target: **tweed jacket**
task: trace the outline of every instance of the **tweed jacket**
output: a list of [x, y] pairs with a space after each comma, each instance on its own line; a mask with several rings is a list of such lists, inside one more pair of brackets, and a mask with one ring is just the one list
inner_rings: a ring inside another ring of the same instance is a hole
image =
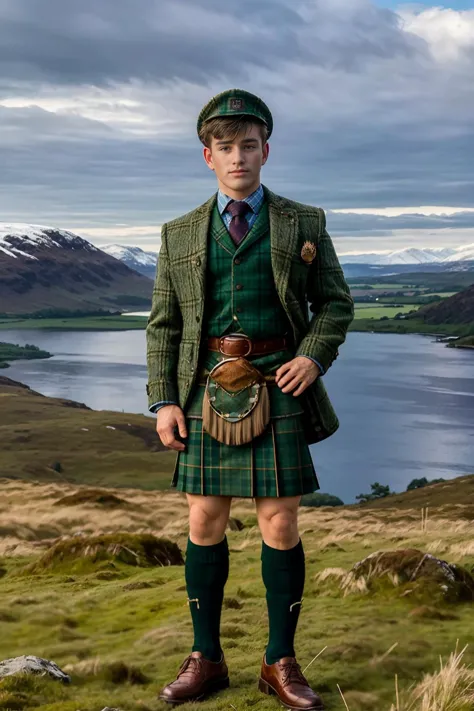
[[[263, 185], [269, 210], [271, 261], [276, 290], [292, 327], [296, 347], [294, 355], [307, 355], [321, 363], [326, 373], [338, 355], [338, 349], [345, 340], [347, 330], [354, 316], [353, 302], [330, 237], [326, 230], [325, 212], [320, 208], [306, 205], [278, 196]], [[206, 292], [206, 273], [209, 225], [218, 194], [214, 194], [207, 202], [189, 213], [163, 225], [161, 246], [153, 292], [152, 308], [146, 328], [148, 377], [147, 390], [149, 405], [162, 401], [176, 401], [184, 410], [196, 379], [199, 353], [205, 335], [202, 330]], [[326, 438], [337, 430], [339, 423], [320, 377], [300, 396], [305, 413], [304, 422], [306, 439], [309, 444]], [[316, 246], [316, 257], [310, 265], [301, 258], [301, 248], [307, 240]], [[244, 241], [240, 248], [241, 253], [246, 248]]]

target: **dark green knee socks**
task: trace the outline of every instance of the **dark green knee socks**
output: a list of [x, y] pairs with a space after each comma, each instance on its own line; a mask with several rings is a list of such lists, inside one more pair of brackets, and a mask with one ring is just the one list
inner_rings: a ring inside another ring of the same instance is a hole
[[220, 660], [222, 653], [220, 645], [220, 622], [225, 583], [228, 577], [229, 569], [229, 553], [227, 539], [225, 538], [221, 543], [209, 546], [200, 546], [193, 543], [188, 538], [185, 566], [185, 577], [194, 630], [194, 642], [193, 651], [200, 651], [206, 659], [215, 662]]
[[262, 577], [266, 590], [269, 624], [269, 641], [266, 652], [266, 664], [273, 664], [285, 656], [295, 657], [294, 644], [294, 639], [302, 601], [305, 577], [305, 562], [303, 546], [301, 540], [294, 548], [287, 550], [280, 550], [272, 548], [262, 542]]

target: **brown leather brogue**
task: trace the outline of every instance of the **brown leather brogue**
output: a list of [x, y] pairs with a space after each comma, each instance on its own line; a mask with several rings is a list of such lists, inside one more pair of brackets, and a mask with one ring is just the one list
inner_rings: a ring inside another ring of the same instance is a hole
[[312, 690], [304, 676], [299, 665], [294, 657], [286, 657], [271, 665], [267, 665], [264, 657], [262, 665], [259, 687], [260, 691], [269, 695], [275, 695], [286, 708], [293, 710], [316, 711], [323, 711], [325, 707], [321, 697]]
[[208, 660], [199, 652], [194, 652], [185, 659], [178, 673], [176, 680], [165, 687], [158, 697], [168, 703], [176, 705], [193, 701], [199, 701], [209, 694], [228, 687], [229, 683], [228, 669], [223, 656], [220, 662], [215, 663]]

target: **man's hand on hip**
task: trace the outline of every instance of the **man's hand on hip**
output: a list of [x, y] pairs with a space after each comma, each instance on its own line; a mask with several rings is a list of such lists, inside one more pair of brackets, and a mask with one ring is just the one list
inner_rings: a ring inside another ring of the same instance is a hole
[[187, 431], [185, 417], [183, 410], [178, 405], [168, 405], [160, 408], [157, 414], [157, 419], [156, 430], [163, 444], [169, 448], [178, 451], [185, 451], [185, 444], [177, 439], [175, 430], [177, 427], [181, 438], [187, 438]]
[[303, 356], [299, 356], [282, 365], [275, 373], [277, 384], [284, 393], [288, 393], [294, 390], [293, 394], [295, 397], [300, 395], [314, 382], [321, 372], [317, 364], [309, 358]]

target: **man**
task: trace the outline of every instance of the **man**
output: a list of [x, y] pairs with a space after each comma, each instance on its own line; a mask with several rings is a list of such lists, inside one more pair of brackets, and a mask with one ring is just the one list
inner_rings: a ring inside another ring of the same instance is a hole
[[216, 173], [218, 192], [201, 207], [163, 226], [161, 247], [147, 332], [148, 391], [150, 411], [157, 412], [157, 431], [163, 443], [178, 453], [172, 485], [188, 495], [190, 528], [186, 556], [185, 577], [194, 630], [194, 649], [179, 671], [177, 679], [162, 690], [160, 698], [173, 704], [202, 699], [211, 692], [228, 686], [229, 680], [219, 637], [221, 606], [230, 563], [226, 534], [232, 496], [254, 498], [262, 537], [262, 573], [269, 615], [269, 639], [262, 664], [259, 687], [262, 692], [276, 695], [288, 709], [324, 709], [322, 699], [310, 687], [295, 659], [294, 638], [303, 596], [305, 569], [304, 553], [298, 531], [297, 514], [301, 495], [319, 488], [308, 446], [331, 435], [339, 425], [321, 379], [336, 357], [353, 316], [353, 303], [330, 238], [326, 230], [324, 210], [279, 197], [260, 184], [260, 171], [268, 158], [273, 122], [271, 112], [261, 99], [246, 91], [234, 89], [215, 96], [200, 112], [197, 128], [207, 166]]

